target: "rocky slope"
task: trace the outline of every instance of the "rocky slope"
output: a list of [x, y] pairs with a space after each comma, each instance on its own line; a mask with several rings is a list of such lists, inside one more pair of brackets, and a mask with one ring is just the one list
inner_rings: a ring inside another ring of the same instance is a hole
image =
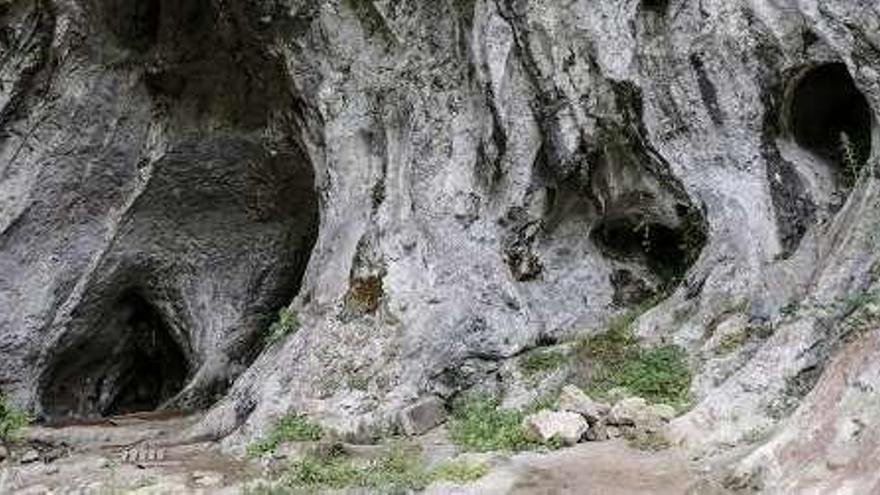
[[[685, 347], [695, 373], [693, 409], [673, 423], [677, 440], [695, 453], [733, 467], [727, 485], [782, 493], [811, 488], [868, 492], [878, 489], [877, 311], [880, 193], [876, 176], [880, 98], [880, 6], [868, 0], [449, 0], [430, 2], [390, 0], [0, 0], [0, 384], [39, 417], [98, 415], [159, 408], [213, 408], [193, 433], [240, 442], [260, 432], [278, 415], [295, 408], [357, 438], [392, 430], [407, 407], [428, 397], [448, 401], [467, 390], [519, 391], [511, 363], [526, 351], [597, 332], [622, 311], [660, 300], [636, 322], [644, 340]], [[265, 329], [289, 302], [300, 330], [264, 347]]]

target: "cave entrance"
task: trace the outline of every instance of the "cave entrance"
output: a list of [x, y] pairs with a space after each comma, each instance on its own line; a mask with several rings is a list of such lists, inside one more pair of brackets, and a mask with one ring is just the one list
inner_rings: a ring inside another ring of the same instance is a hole
[[839, 166], [845, 174], [854, 175], [870, 156], [872, 135], [872, 112], [866, 99], [856, 86], [844, 63], [830, 63], [810, 70], [796, 82], [789, 104], [789, 128], [798, 145]]
[[120, 297], [96, 332], [85, 336], [82, 341], [62, 352], [49, 375], [42, 400], [44, 412], [51, 417], [73, 416], [78, 417], [106, 416], [156, 410], [182, 390], [190, 374], [190, 366], [181, 347], [157, 310], [139, 292], [129, 292]]
[[602, 251], [611, 258], [623, 262], [635, 262], [646, 267], [657, 277], [659, 288], [664, 289], [680, 280], [691, 266], [702, 247], [704, 239], [689, 240], [688, 231], [693, 227], [682, 222], [682, 225], [673, 227], [659, 222], [653, 222], [639, 215], [606, 218], [593, 231], [593, 237]]

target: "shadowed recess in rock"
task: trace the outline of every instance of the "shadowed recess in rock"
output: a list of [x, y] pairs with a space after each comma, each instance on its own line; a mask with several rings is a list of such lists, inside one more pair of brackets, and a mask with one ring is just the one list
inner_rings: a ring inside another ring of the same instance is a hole
[[811, 70], [799, 80], [791, 98], [790, 109], [790, 128], [797, 143], [820, 156], [844, 167], [861, 166], [870, 155], [871, 147], [872, 123], [871, 111], [866, 99], [856, 86], [844, 64], [835, 63], [821, 66]]
[[117, 300], [105, 317], [98, 331], [77, 345], [72, 346], [58, 358], [43, 395], [43, 408], [52, 416], [121, 414], [155, 409], [171, 398], [181, 390], [190, 372], [188, 360], [157, 309], [138, 291], [128, 291]]

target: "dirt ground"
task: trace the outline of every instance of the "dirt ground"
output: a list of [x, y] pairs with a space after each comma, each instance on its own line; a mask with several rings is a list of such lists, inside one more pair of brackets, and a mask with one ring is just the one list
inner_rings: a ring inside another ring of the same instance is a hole
[[[13, 459], [6, 460], [0, 472], [0, 493], [31, 494], [105, 494], [126, 493], [149, 494], [189, 494], [242, 493], [247, 484], [264, 474], [259, 461], [242, 460], [223, 454], [215, 443], [181, 443], [177, 436], [198, 420], [198, 416], [172, 416], [142, 415], [112, 418], [93, 424], [76, 424], [54, 427], [32, 427], [26, 432], [27, 446]], [[669, 495], [704, 492], [693, 488], [694, 476], [684, 455], [678, 451], [644, 452], [632, 449], [624, 441], [591, 442], [549, 453], [525, 453], [512, 456], [484, 455], [492, 467], [487, 475], [471, 485], [433, 484], [426, 492], [433, 495], [456, 494], [568, 494], [627, 495], [634, 494]], [[441, 432], [430, 434], [419, 440], [427, 456], [448, 456], [453, 449]]]

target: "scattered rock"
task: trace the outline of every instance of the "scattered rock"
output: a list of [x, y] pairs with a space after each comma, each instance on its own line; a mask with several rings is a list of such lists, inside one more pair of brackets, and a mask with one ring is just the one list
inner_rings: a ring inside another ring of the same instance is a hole
[[608, 399], [613, 403], [616, 403], [624, 399], [629, 398], [635, 396], [628, 388], [624, 387], [614, 387], [607, 392]]
[[203, 471], [198, 471], [193, 473], [193, 483], [202, 487], [209, 487], [221, 485], [224, 481], [224, 477], [222, 473]]
[[609, 424], [619, 426], [635, 426], [638, 421], [645, 417], [648, 407], [646, 400], [640, 397], [630, 397], [618, 401], [611, 410], [608, 417]]
[[671, 406], [667, 404], [654, 404], [648, 407], [648, 413], [656, 417], [665, 422], [669, 422], [676, 417], [676, 410]]
[[36, 462], [40, 460], [39, 454], [35, 449], [30, 449], [24, 453], [20, 460], [20, 464], [27, 464]]
[[524, 421], [524, 426], [535, 434], [543, 441], [548, 441], [555, 437], [559, 438], [565, 445], [573, 445], [580, 441], [589, 428], [587, 421], [579, 414], [566, 411], [551, 411], [545, 409], [526, 417]]
[[622, 436], [622, 432], [621, 431], [618, 427], [614, 426], [607, 426], [606, 429], [609, 438], [612, 439], [618, 438]]
[[446, 413], [445, 406], [442, 400], [434, 396], [430, 396], [419, 401], [415, 404], [403, 410], [400, 415], [400, 423], [403, 430], [406, 435], [411, 436], [420, 435], [441, 424], [446, 420]]
[[591, 426], [600, 422], [601, 418], [608, 414], [610, 408], [608, 405], [600, 403], [594, 401], [577, 387], [569, 384], [562, 388], [557, 404], [559, 410], [564, 411], [575, 412], [585, 417]]
[[615, 427], [609, 427], [603, 422], [601, 421], [594, 424], [591, 424], [589, 429], [586, 433], [584, 437], [587, 441], [605, 441], [611, 438], [609, 431], [609, 429]]

